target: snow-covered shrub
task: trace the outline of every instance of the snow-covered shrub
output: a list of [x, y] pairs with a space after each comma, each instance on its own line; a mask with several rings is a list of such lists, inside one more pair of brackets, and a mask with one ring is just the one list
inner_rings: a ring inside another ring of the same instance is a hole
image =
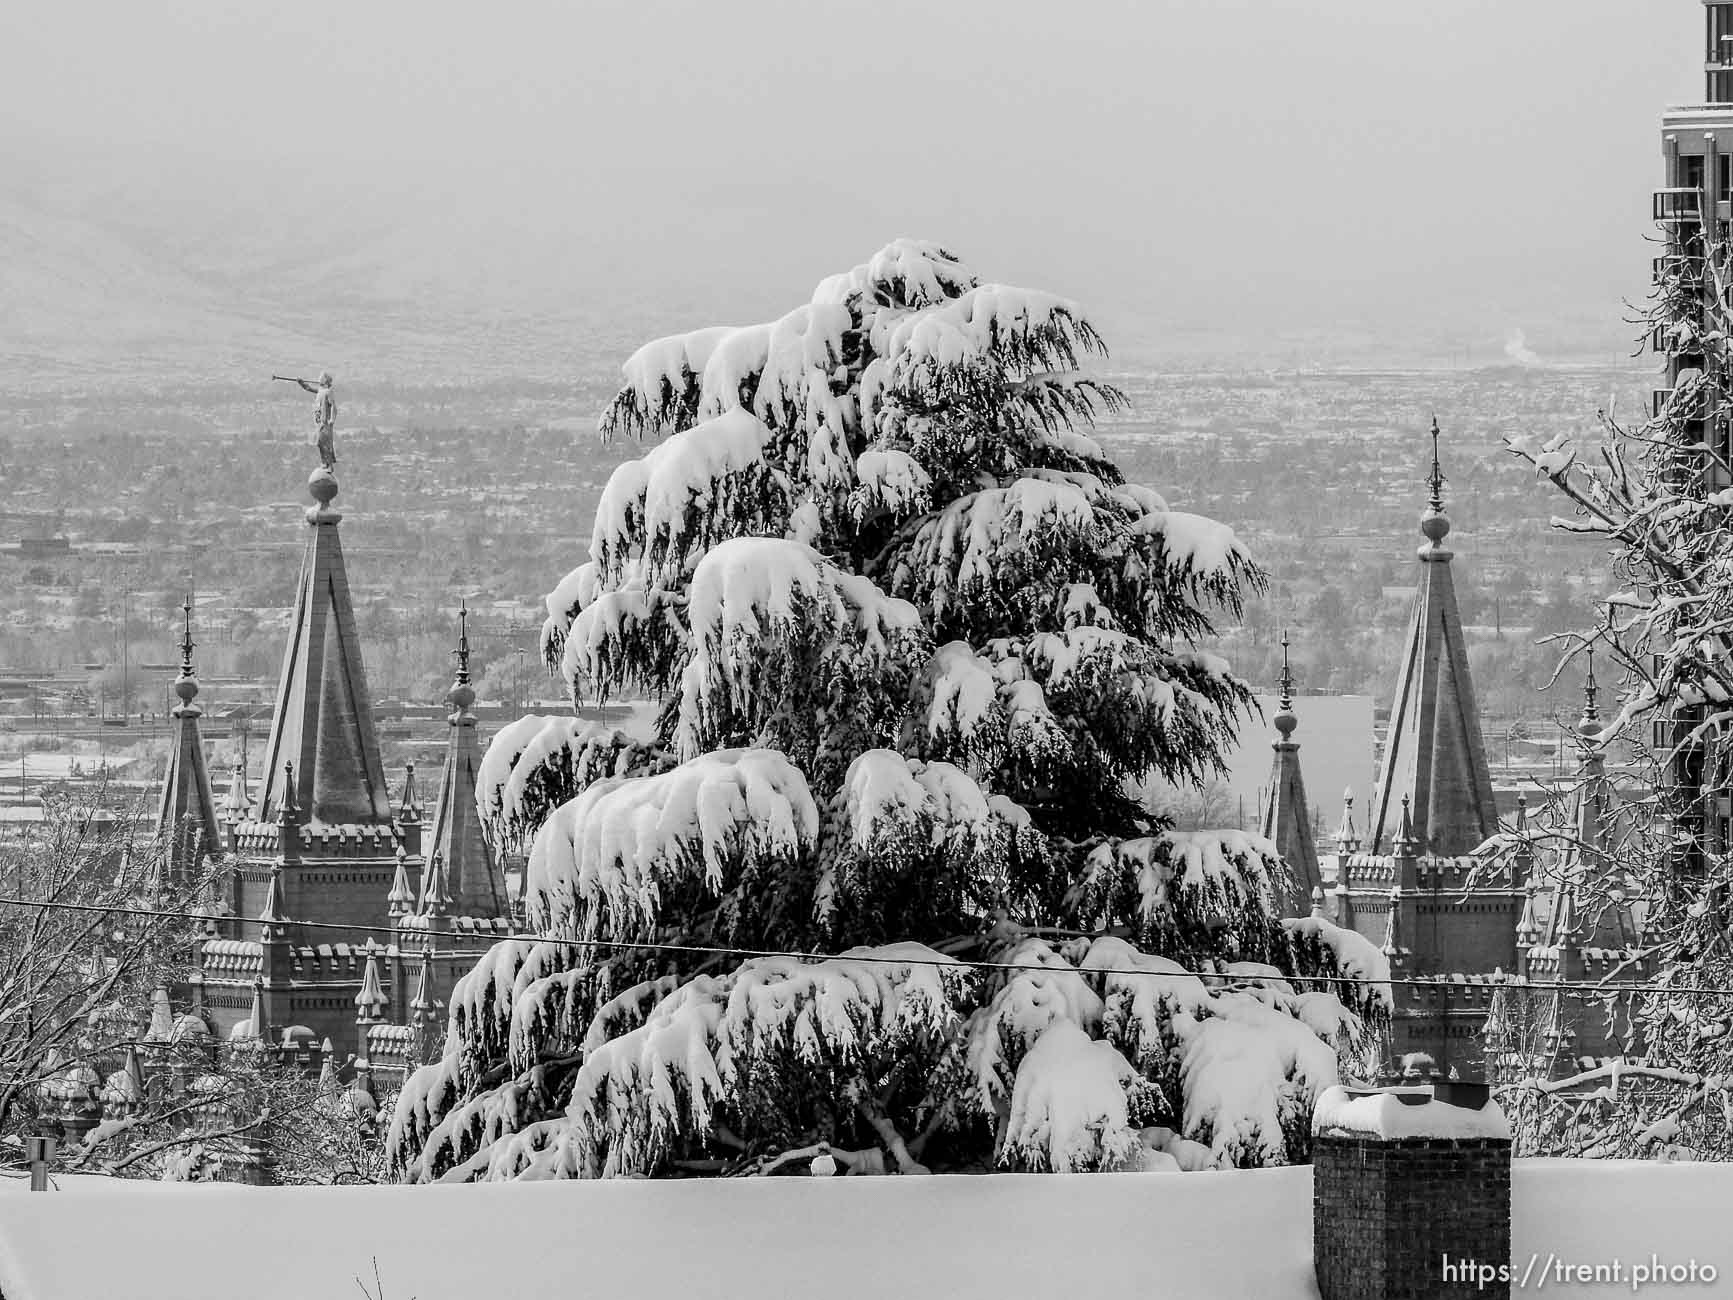
[[577, 700], [643, 693], [662, 700], [653, 735], [639, 739], [558, 719], [528, 718], [501, 731], [487, 755], [478, 799], [493, 834], [529, 841], [528, 913], [542, 940], [501, 945], [453, 992], [447, 1054], [403, 1090], [390, 1142], [403, 1177], [453, 1179], [804, 1170], [1195, 1168], [1304, 1159], [1309, 1098], [1372, 1047], [1389, 1004], [1377, 953], [1319, 920], [1286, 930], [1274, 910], [1286, 868], [1269, 843], [1237, 832], [1173, 833], [1127, 792], [1153, 770], [1182, 785], [1215, 775], [1250, 692], [1201, 642], [1264, 576], [1231, 531], [1125, 481], [1088, 425], [1125, 399], [1077, 367], [1104, 345], [1078, 306], [1049, 293], [983, 283], [949, 250], [900, 239], [772, 323], [657, 339], [630, 356], [602, 433], [661, 439], [614, 474], [601, 497], [588, 554], [548, 595], [543, 655]]

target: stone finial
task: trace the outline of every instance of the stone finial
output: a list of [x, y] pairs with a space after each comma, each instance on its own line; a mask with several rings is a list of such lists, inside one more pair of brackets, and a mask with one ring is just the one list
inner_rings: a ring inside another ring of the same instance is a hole
[[232, 824], [236, 825], [245, 820], [251, 808], [245, 764], [244, 759], [237, 759], [233, 767], [230, 786], [224, 804], [225, 820]]
[[421, 951], [421, 960], [416, 989], [409, 1005], [417, 1042], [416, 1053], [421, 1063], [425, 1064], [430, 1057], [439, 1031], [440, 1014], [444, 1005], [437, 995], [434, 956], [431, 946], [424, 945]]
[[150, 1019], [145, 1038], [146, 1043], [167, 1043], [172, 1039], [174, 1019], [168, 991], [166, 986], [160, 984], [153, 990]]
[[443, 855], [436, 849], [429, 858], [424, 875], [420, 914], [429, 917], [443, 917], [448, 914], [452, 901], [446, 876], [446, 864]]
[[409, 884], [407, 868], [407, 854], [400, 843], [396, 850], [396, 862], [394, 878], [387, 897], [388, 905], [388, 915], [393, 918], [401, 917], [412, 913], [415, 901], [414, 893]]
[[1386, 957], [1395, 959], [1406, 955], [1407, 951], [1402, 942], [1403, 936], [1401, 930], [1401, 910], [1403, 902], [1403, 892], [1399, 884], [1390, 890], [1386, 938], [1381, 950]]
[[1343, 796], [1343, 810], [1341, 822], [1336, 837], [1339, 855], [1344, 858], [1358, 851], [1360, 847], [1360, 840], [1354, 819], [1354, 796], [1351, 788], [1345, 788]]
[[1311, 902], [1311, 915], [1317, 917], [1323, 917], [1325, 912], [1325, 895], [1321, 886], [1315, 886], [1312, 891]]
[[1567, 880], [1560, 882], [1556, 892], [1550, 929], [1555, 943], [1558, 947], [1567, 947], [1575, 945], [1581, 935], [1582, 927], [1577, 905], [1575, 883]]
[[289, 919], [284, 908], [281, 864], [273, 860], [264, 905], [258, 919], [267, 932], [273, 929], [279, 930]]
[[128, 1044], [123, 1065], [105, 1081], [102, 1097], [106, 1112], [113, 1118], [126, 1118], [135, 1113], [147, 1098], [147, 1084], [136, 1046]]
[[1539, 943], [1541, 936], [1541, 929], [1537, 897], [1538, 885], [1532, 875], [1527, 882], [1524, 905], [1516, 927], [1516, 941], [1519, 949], [1525, 949]]
[[237, 1025], [230, 1035], [231, 1042], [247, 1040], [259, 1043], [268, 1042], [268, 1025], [263, 1004], [263, 979], [256, 976], [253, 981], [251, 1006], [248, 1017]]
[[296, 798], [294, 764], [287, 760], [284, 764], [284, 774], [278, 818], [279, 825], [288, 825], [293, 823], [298, 810]]
[[420, 821], [421, 805], [416, 779], [415, 763], [411, 760], [405, 763], [405, 778], [399, 812], [399, 821], [407, 823], [414, 823]]
[[[378, 965], [378, 947], [370, 936], [366, 946], [366, 961], [361, 988], [354, 1000], [357, 1011], [356, 1022], [359, 1027], [384, 1021], [388, 1000], [382, 989]], [[366, 1035], [364, 1029], [359, 1038], [364, 1052], [366, 1045]]]
[[1398, 828], [1392, 844], [1394, 857], [1412, 859], [1419, 856], [1420, 844], [1413, 825], [1410, 795], [1404, 794], [1401, 801], [1402, 809]]
[[352, 1118], [365, 1128], [370, 1129], [377, 1124], [379, 1116], [378, 1102], [372, 1075], [372, 1065], [369, 1059], [363, 1058], [357, 1061], [356, 1075], [345, 1097], [345, 1105]]

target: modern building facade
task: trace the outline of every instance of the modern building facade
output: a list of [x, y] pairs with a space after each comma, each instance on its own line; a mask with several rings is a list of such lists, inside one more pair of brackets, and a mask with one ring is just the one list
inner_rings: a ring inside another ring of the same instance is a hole
[[[1653, 193], [1653, 213], [1664, 248], [1653, 264], [1659, 314], [1651, 344], [1664, 363], [1665, 386], [1654, 391], [1652, 413], [1680, 450], [1672, 462], [1684, 491], [1703, 496], [1733, 486], [1733, 422], [1724, 417], [1726, 402], [1714, 403], [1712, 393], [1723, 390], [1729, 376], [1717, 374], [1715, 351], [1705, 345], [1705, 306], [1714, 290], [1710, 267], [1712, 255], [1725, 248], [1733, 231], [1733, 4], [1705, 0], [1705, 102], [1666, 108], [1662, 120], [1663, 185]], [[1709, 745], [1696, 731], [1704, 716], [1702, 706], [1680, 706], [1655, 723], [1654, 746], [1663, 763], [1683, 873], [1701, 872], [1706, 854], [1725, 852], [1733, 842], [1733, 798], [1721, 773], [1708, 771]]]

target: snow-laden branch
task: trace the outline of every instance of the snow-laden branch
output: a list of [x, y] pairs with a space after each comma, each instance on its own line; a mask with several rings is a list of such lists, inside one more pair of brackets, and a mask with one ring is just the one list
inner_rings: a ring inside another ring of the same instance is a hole
[[666, 897], [687, 885], [715, 895], [733, 886], [741, 874], [784, 869], [812, 852], [818, 832], [818, 811], [803, 775], [781, 754], [766, 749], [708, 752], [660, 775], [599, 781], [554, 812], [533, 840], [525, 876], [526, 907], [531, 924], [543, 932], [570, 937], [628, 937], [655, 925]]

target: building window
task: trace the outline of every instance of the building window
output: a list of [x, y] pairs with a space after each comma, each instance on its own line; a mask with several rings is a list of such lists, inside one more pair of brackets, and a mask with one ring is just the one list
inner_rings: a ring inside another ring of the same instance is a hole
[[1706, 61], [1710, 63], [1733, 62], [1733, 4], [1717, 3], [1708, 6], [1708, 19]]

